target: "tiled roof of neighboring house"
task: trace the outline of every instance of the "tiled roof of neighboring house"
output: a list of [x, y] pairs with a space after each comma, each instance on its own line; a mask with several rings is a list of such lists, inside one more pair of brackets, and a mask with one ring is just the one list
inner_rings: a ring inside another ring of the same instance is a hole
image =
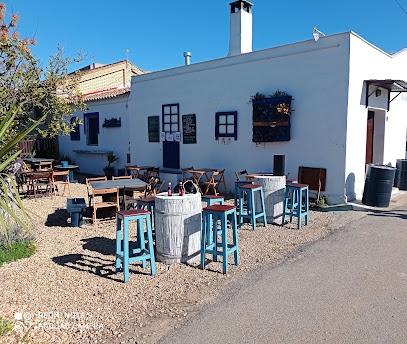
[[[90, 74], [96, 72], [98, 72], [104, 69], [110, 68], [120, 64], [124, 64], [124, 63], [128, 62], [132, 69], [136, 74], [142, 74], [149, 73], [149, 71], [146, 71], [142, 70], [130, 62], [125, 60], [121, 61], [95, 68], [83, 71], [80, 72], [83, 74]], [[72, 74], [76, 72], [73, 72], [69, 74]]]
[[[87, 102], [106, 99], [112, 98], [120, 96], [125, 96], [130, 94], [130, 87], [123, 87], [121, 88], [114, 88], [106, 90], [99, 91], [86, 94], [83, 95], [83, 99], [86, 103]], [[71, 103], [73, 102], [69, 101], [67, 102]]]

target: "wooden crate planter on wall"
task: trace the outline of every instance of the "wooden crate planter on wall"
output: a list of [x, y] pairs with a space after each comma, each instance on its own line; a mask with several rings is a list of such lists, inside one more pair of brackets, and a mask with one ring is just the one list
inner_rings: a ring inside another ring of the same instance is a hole
[[275, 97], [260, 99], [252, 99], [253, 109], [253, 142], [259, 143], [262, 142], [275, 142], [290, 141], [291, 111], [291, 104], [292, 96], [283, 96], [281, 97]]

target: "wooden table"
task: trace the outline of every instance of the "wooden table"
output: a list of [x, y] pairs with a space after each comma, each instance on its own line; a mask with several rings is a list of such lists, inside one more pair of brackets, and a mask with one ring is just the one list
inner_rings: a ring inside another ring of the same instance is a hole
[[153, 166], [126, 166], [125, 169], [125, 175], [128, 175], [128, 172], [129, 170], [131, 174], [133, 170], [134, 172], [135, 170], [136, 174], [133, 174], [134, 178], [139, 178], [140, 172], [140, 171], [145, 170], [146, 172], [150, 170], [155, 169], [155, 167]]
[[141, 188], [145, 188], [147, 184], [143, 181], [139, 179], [135, 178], [133, 179], [120, 179], [116, 180], [98, 181], [91, 181], [89, 182], [91, 185], [93, 189], [97, 190], [113, 188]]
[[54, 160], [55, 159], [41, 158], [23, 158], [23, 161], [33, 164], [39, 164], [41, 162], [53, 162]]
[[64, 171], [68, 170], [69, 172], [69, 179], [70, 183], [75, 183], [78, 181], [74, 180], [73, 174], [73, 170], [79, 168], [79, 166], [75, 165], [69, 165], [65, 166], [59, 165], [54, 166], [55, 169]]

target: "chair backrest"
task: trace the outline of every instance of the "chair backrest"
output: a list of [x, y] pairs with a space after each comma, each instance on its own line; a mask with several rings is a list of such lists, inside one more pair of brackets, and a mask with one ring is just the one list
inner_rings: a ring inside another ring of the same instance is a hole
[[190, 170], [194, 170], [194, 168], [192, 165], [191, 167], [185, 168], [181, 168], [183, 181], [186, 181], [188, 179], [186, 175], [186, 171], [187, 172]]
[[146, 196], [151, 195], [155, 195], [156, 193], [156, 187], [160, 180], [158, 179], [160, 178], [152, 177], [148, 181], [145, 194]]
[[224, 172], [224, 170], [222, 171], [213, 171], [209, 179], [209, 183], [215, 183], [215, 181], [214, 177], [218, 175], [219, 175]]
[[131, 174], [130, 176], [121, 176], [117, 177], [113, 176], [112, 179], [113, 180], [128, 179], [132, 179], [132, 178]]
[[66, 177], [66, 180], [62, 182], [69, 182], [69, 171], [53, 171], [52, 174], [52, 178], [53, 182], [57, 181], [58, 177], [62, 177], [60, 176]]
[[107, 177], [105, 176], [103, 177], [87, 178], [86, 179], [86, 186], [89, 186], [87, 187], [91, 186], [89, 182], [92, 181], [106, 181], [107, 179]]
[[111, 188], [107, 189], [94, 189], [92, 194], [94, 195], [92, 196], [103, 195], [104, 195], [112, 193], [117, 193], [118, 196], [119, 192], [119, 188]]
[[40, 162], [39, 165], [39, 170], [43, 170], [52, 169], [52, 162]]
[[238, 182], [240, 179], [239, 177], [242, 175], [247, 175], [248, 173], [246, 169], [244, 170], [239, 172], [235, 172], [237, 179]]
[[52, 171], [47, 172], [47, 171], [43, 172], [39, 172], [30, 174], [29, 177], [30, 180], [47, 179], [52, 180]]

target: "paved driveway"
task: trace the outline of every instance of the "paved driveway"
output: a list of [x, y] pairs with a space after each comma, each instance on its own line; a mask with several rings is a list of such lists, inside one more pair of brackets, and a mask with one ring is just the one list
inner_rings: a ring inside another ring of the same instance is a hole
[[181, 329], [164, 339], [161, 343], [203, 343], [207, 344], [223, 343], [407, 343], [407, 203], [393, 211], [373, 213], [352, 223], [321, 241], [300, 250], [285, 262], [277, 266], [270, 266], [249, 274], [230, 289], [220, 301], [208, 306], [200, 313], [185, 324]]

